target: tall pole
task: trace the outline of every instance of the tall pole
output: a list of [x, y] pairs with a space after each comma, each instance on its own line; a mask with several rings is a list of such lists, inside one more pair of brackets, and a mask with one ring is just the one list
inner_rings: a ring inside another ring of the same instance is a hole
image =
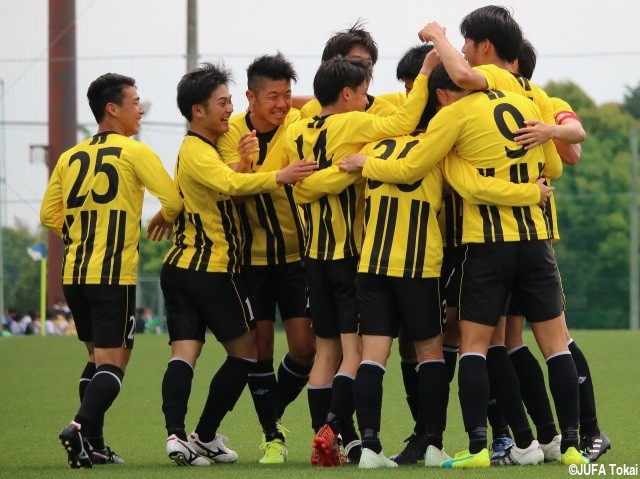
[[4, 312], [5, 308], [4, 297], [4, 229], [6, 197], [6, 191], [7, 187], [6, 183], [5, 160], [6, 162], [5, 133], [5, 87], [4, 80], [0, 78], [0, 120], [2, 123], [0, 129], [0, 319], [4, 320]]
[[639, 246], [640, 241], [639, 221], [638, 217], [639, 213], [639, 172], [638, 147], [638, 130], [633, 128], [630, 135], [631, 157], [631, 189], [630, 212], [630, 320], [630, 329], [635, 330], [639, 330], [640, 316], [640, 269]]
[[[60, 154], [77, 143], [76, 90], [76, 53], [75, 0], [49, 0], [49, 61], [48, 68], [49, 90], [49, 110], [48, 123], [49, 143], [47, 156], [48, 160], [49, 176], [53, 172]], [[61, 270], [63, 251], [62, 242], [58, 236], [49, 231], [48, 240], [48, 304], [52, 305], [56, 298], [62, 297]], [[40, 314], [46, 314], [45, 310]]]
[[187, 0], [187, 72], [188, 72], [196, 68], [198, 64], [197, 30], [197, 0]]

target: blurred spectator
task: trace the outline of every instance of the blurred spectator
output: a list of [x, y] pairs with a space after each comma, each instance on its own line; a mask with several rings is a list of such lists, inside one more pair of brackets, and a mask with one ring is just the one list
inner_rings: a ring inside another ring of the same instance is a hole
[[64, 298], [57, 298], [57, 299], [53, 307], [54, 312], [57, 314], [62, 314], [66, 319], [70, 319], [71, 314], [70, 310]]
[[136, 320], [135, 333], [137, 334], [141, 334], [145, 333], [145, 321], [143, 315], [145, 311], [145, 308], [139, 307], [137, 308], [136, 309]]
[[153, 311], [150, 307], [146, 307], [143, 313], [142, 312], [142, 317], [145, 323], [146, 334], [161, 334], [161, 329], [160, 324], [158, 319], [154, 317]]

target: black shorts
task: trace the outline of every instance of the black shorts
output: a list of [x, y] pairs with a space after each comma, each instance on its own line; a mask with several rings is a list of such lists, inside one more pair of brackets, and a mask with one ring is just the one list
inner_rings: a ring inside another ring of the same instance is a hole
[[[507, 314], [509, 316], [525, 316], [520, 306], [518, 298], [516, 293], [512, 292], [512, 293], [508, 301]], [[563, 291], [562, 293], [562, 307], [564, 312], [566, 309], [566, 301]], [[561, 287], [562, 289], [562, 282]]]
[[491, 326], [496, 326], [500, 316], [507, 313], [509, 296], [513, 293], [517, 298], [522, 312], [529, 322], [539, 322], [559, 317], [563, 310], [562, 291], [559, 273], [550, 241], [546, 240], [510, 242], [479, 244], [469, 244], [465, 246], [465, 257], [463, 261], [460, 299], [459, 318]]
[[119, 348], [123, 346], [128, 349], [132, 349], [134, 344], [136, 285], [88, 285], [63, 285], [63, 292], [74, 319], [79, 339], [84, 342], [93, 342], [94, 348]]
[[459, 246], [453, 247], [445, 247], [443, 250], [443, 258], [440, 281], [440, 290], [447, 307], [458, 307], [460, 289], [462, 260], [464, 256], [464, 247]]
[[360, 332], [364, 335], [371, 335], [397, 337], [400, 325], [403, 326], [408, 338], [414, 341], [426, 340], [435, 337], [443, 332], [443, 327], [438, 278], [404, 278], [364, 273], [358, 273], [356, 280], [357, 297], [360, 316]]
[[310, 258], [305, 259], [305, 270], [309, 295], [309, 301], [313, 327], [317, 336], [323, 338], [337, 338], [341, 334], [358, 333], [359, 326], [355, 280], [357, 271], [358, 257], [324, 261]]
[[256, 321], [267, 320], [275, 321], [277, 305], [282, 320], [308, 317], [307, 305], [308, 301], [303, 261], [298, 261], [281, 265], [265, 266], [243, 266], [242, 271], [242, 277], [250, 299]]
[[164, 263], [161, 273], [161, 285], [164, 296], [170, 342], [182, 340], [198, 340], [204, 342], [207, 326], [212, 331], [218, 341], [225, 342], [239, 337], [256, 327], [250, 302], [240, 275], [229, 273], [215, 273], [190, 270], [169, 265]]

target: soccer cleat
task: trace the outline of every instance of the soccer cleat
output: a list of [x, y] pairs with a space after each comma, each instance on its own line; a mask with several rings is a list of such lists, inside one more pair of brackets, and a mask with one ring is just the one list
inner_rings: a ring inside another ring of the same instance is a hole
[[484, 448], [480, 452], [473, 454], [468, 450], [455, 454], [454, 458], [442, 462], [440, 466], [444, 468], [485, 468], [490, 466], [490, 458], [488, 449]]
[[590, 460], [582, 454], [574, 447], [569, 447], [562, 455], [562, 465], [572, 465], [589, 464]]
[[113, 451], [106, 445], [105, 448], [101, 450], [92, 449], [91, 454], [91, 460], [93, 464], [124, 464], [125, 461], [122, 459]]
[[264, 451], [264, 455], [259, 461], [260, 464], [282, 464], [286, 462], [288, 454], [288, 450], [286, 445], [279, 437], [272, 440], [263, 442], [260, 448]]
[[448, 461], [452, 459], [444, 450], [444, 448], [441, 450], [435, 446], [429, 445], [426, 451], [425, 458], [425, 467], [439, 467], [443, 462]]
[[508, 448], [502, 456], [491, 459], [491, 465], [494, 466], [529, 465], [536, 465], [544, 462], [544, 454], [537, 440], [533, 440], [528, 448], [519, 448], [515, 445]]
[[501, 435], [493, 440], [489, 448], [491, 455], [491, 461], [496, 460], [506, 455], [508, 450], [515, 445], [514, 440], [510, 437], [505, 435]]
[[362, 442], [359, 440], [355, 440], [347, 444], [344, 448], [346, 459], [346, 464], [359, 464], [362, 452]]
[[[343, 465], [345, 460], [341, 453], [339, 440], [328, 424], [326, 424], [320, 428], [313, 441], [313, 448], [318, 459], [317, 466], [322, 467], [334, 467]], [[314, 456], [312, 452], [312, 458]]]
[[382, 452], [376, 454], [373, 450], [366, 448], [362, 448], [362, 453], [358, 468], [363, 469], [388, 468], [397, 468], [398, 464], [384, 456]]
[[79, 424], [72, 421], [59, 435], [59, 440], [67, 453], [69, 467], [76, 469], [83, 468], [92, 468], [92, 463], [90, 455], [91, 451], [90, 445], [88, 443], [81, 433]]
[[419, 436], [413, 433], [405, 440], [407, 444], [403, 450], [398, 454], [389, 458], [399, 465], [408, 465], [417, 463], [425, 458], [425, 452], [427, 448], [427, 441], [424, 435]]
[[166, 444], [166, 450], [170, 459], [179, 466], [210, 466], [209, 462], [194, 451], [188, 441], [184, 441], [180, 439], [174, 434], [168, 437]]
[[195, 431], [188, 436], [188, 441], [194, 451], [201, 456], [209, 459], [215, 462], [222, 463], [231, 463], [236, 462], [238, 458], [238, 454], [229, 448], [222, 442], [230, 440], [227, 437], [217, 434], [213, 440], [209, 442], [203, 442]]
[[313, 448], [311, 453], [311, 457], [310, 462], [312, 465], [320, 467], [319, 461], [320, 461], [318, 454], [318, 451], [314, 448]]
[[543, 452], [545, 462], [559, 462], [562, 460], [561, 449], [561, 435], [556, 435], [549, 444], [539, 444]]
[[582, 439], [580, 447], [584, 454], [591, 462], [595, 462], [611, 448], [611, 443], [608, 437], [604, 433], [600, 432], [598, 434], [590, 437], [585, 435]]

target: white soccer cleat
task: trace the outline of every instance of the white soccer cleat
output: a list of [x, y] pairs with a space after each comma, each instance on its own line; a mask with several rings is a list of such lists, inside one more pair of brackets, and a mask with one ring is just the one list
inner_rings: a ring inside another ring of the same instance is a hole
[[444, 448], [441, 450], [436, 447], [432, 445], [429, 445], [426, 451], [425, 458], [425, 467], [440, 467], [441, 463], [452, 459], [444, 450]]
[[179, 466], [210, 466], [209, 462], [192, 449], [189, 442], [181, 440], [174, 434], [169, 436], [166, 443], [166, 450], [169, 458]]
[[359, 464], [359, 469], [391, 468], [397, 468], [398, 464], [384, 456], [383, 452], [376, 453], [372, 450], [367, 448], [363, 448]]
[[222, 463], [231, 463], [236, 462], [238, 458], [238, 454], [229, 448], [222, 442], [230, 439], [217, 433], [213, 441], [209, 442], [203, 442], [195, 431], [189, 435], [188, 439], [189, 443], [196, 453], [215, 462]]
[[561, 449], [561, 443], [562, 435], [556, 435], [549, 444], [539, 444], [543, 452], [545, 462], [554, 462], [556, 461], [561, 462], [562, 458]]
[[544, 462], [544, 454], [537, 440], [533, 440], [529, 447], [523, 449], [519, 448], [515, 445], [508, 449], [504, 455], [498, 458], [491, 460], [491, 466], [498, 466], [523, 465], [536, 465]]

